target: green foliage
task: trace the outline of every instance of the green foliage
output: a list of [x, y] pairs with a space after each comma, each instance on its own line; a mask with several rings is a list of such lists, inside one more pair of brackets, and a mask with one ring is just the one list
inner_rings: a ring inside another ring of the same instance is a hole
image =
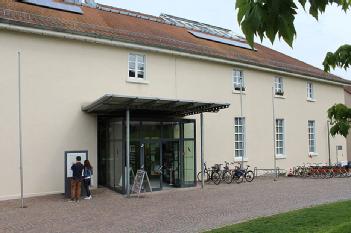
[[[259, 36], [262, 41], [266, 36], [273, 44], [277, 36], [279, 39], [283, 38], [285, 42], [292, 47], [293, 42], [296, 36], [294, 22], [298, 7], [295, 2], [297, 2], [307, 11], [306, 7], [309, 6], [308, 13], [318, 20], [319, 14], [324, 13], [327, 6], [333, 4], [340, 6], [345, 12], [351, 8], [351, 0], [266, 0], [236, 0], [236, 8], [238, 11], [237, 19], [250, 46], [253, 47], [254, 43], [254, 37]], [[350, 128], [351, 110], [344, 105], [339, 104], [332, 107], [328, 110], [328, 115], [331, 120], [332, 127], [330, 132], [334, 137], [337, 133], [346, 137]], [[325, 72], [329, 72], [331, 68], [340, 67], [346, 69], [350, 67], [351, 63], [351, 45], [343, 45], [333, 53], [331, 51], [327, 54], [323, 63]]]
[[350, 210], [351, 206], [351, 201], [344, 201], [331, 204], [317, 206], [317, 207], [303, 209], [289, 212], [268, 217], [264, 217], [238, 224], [228, 226], [218, 229], [209, 231], [215, 233], [269, 233], [307, 233], [311, 232], [318, 233], [347, 233], [351, 232], [351, 214]]
[[346, 70], [351, 64], [351, 45], [343, 45], [333, 53], [329, 52], [327, 54], [325, 59], [323, 63], [324, 67], [324, 69], [326, 72], [330, 72], [330, 68], [336, 69], [334, 68], [336, 67], [340, 67], [345, 69]]
[[[265, 36], [273, 43], [276, 37], [285, 39], [283, 40], [292, 47], [293, 41], [296, 35], [296, 32], [294, 24], [295, 16], [297, 13], [297, 6], [293, 0], [236, 0], [236, 9], [238, 9], [238, 14], [237, 19], [249, 44], [253, 47], [255, 35], [260, 37], [261, 42]], [[309, 6], [309, 13], [318, 20], [319, 14], [323, 13], [329, 4], [336, 4], [346, 11], [351, 7], [351, 0], [298, 0], [305, 10], [307, 5]]]
[[345, 137], [347, 136], [350, 128], [351, 110], [351, 109], [346, 106], [343, 104], [335, 104], [335, 105], [328, 109], [328, 118], [329, 118], [331, 122], [331, 126], [330, 133], [333, 137], [337, 134], [339, 134]]
[[236, 7], [238, 10], [238, 21], [241, 26], [243, 33], [244, 33], [249, 44], [253, 47], [254, 39], [255, 35], [259, 36], [262, 41], [264, 37], [268, 37], [273, 43], [277, 33], [280, 39], [282, 37], [291, 47], [292, 46], [292, 42], [296, 33], [294, 23], [297, 7], [293, 0], [287, 0], [283, 1], [279, 0], [236, 0]]

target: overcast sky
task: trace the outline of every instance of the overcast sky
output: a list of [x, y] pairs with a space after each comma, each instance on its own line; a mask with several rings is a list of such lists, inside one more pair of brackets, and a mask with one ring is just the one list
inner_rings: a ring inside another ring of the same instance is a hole
[[[263, 44], [274, 49], [315, 66], [321, 68], [325, 55], [329, 51], [335, 51], [339, 46], [347, 43], [351, 45], [351, 28], [349, 23], [351, 22], [351, 11], [346, 14], [341, 10], [335, 6], [327, 7], [327, 12], [321, 16], [318, 22], [311, 16], [306, 13], [301, 9], [295, 21], [297, 36], [292, 49], [283, 42], [276, 41], [273, 46], [268, 41], [264, 41]], [[133, 0], [96, 0], [97, 2], [122, 8], [141, 12], [157, 16], [161, 13], [165, 13], [177, 16], [231, 29], [236, 34], [242, 35], [241, 31], [236, 21], [235, 0], [219, 0], [215, 1], [211, 0]], [[347, 72], [340, 69], [331, 72], [332, 73], [351, 80], [351, 69]]]

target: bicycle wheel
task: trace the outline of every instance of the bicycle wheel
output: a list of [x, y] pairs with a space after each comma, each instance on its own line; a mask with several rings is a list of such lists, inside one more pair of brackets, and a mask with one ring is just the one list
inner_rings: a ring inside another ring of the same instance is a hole
[[244, 178], [242, 172], [238, 171], [236, 171], [233, 176], [233, 181], [234, 181], [238, 184], [242, 183]]
[[318, 178], [319, 178], [319, 174], [318, 170], [313, 170], [315, 171], [312, 171], [311, 177], [315, 179]]
[[218, 172], [214, 172], [212, 175], [212, 179], [215, 184], [218, 185], [221, 183], [221, 177], [219, 173]]
[[201, 172], [198, 172], [197, 177], [197, 181], [200, 182], [202, 181], [201, 176]]
[[327, 179], [335, 177], [334, 176], [334, 175], [333, 171], [327, 171], [326, 173], [326, 177]]
[[228, 171], [226, 171], [223, 176], [225, 182], [228, 184], [232, 183], [232, 176], [230, 172]]
[[347, 177], [348, 173], [346, 169], [343, 169], [342, 173], [342, 177]]
[[[209, 178], [208, 173], [205, 169], [204, 174], [205, 183], [206, 182], [208, 182]], [[197, 175], [198, 182], [201, 182], [202, 181], [201, 176], [201, 172], [202, 174], [201, 170]]]
[[323, 179], [324, 179], [328, 176], [327, 175], [325, 171], [321, 171], [320, 174], [320, 176], [319, 177]]
[[246, 172], [245, 176], [245, 180], [248, 182], [252, 182], [254, 179], [254, 173], [250, 170]]

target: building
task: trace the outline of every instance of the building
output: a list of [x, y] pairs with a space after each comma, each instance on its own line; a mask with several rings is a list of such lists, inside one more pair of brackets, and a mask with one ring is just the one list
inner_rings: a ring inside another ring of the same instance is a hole
[[[25, 196], [40, 195], [64, 192], [64, 173], [65, 151], [87, 151], [96, 171], [94, 182], [114, 189], [122, 193], [126, 192], [127, 174], [127, 164], [132, 172], [143, 166], [151, 178], [153, 188], [160, 189], [170, 186], [182, 187], [195, 185], [196, 175], [200, 167], [200, 112], [204, 118], [204, 156], [208, 165], [230, 161], [244, 161], [252, 167], [273, 168], [275, 154], [278, 167], [286, 169], [305, 163], [325, 163], [329, 161], [329, 151], [332, 162], [336, 161], [336, 152], [328, 147], [327, 109], [335, 103], [345, 103], [343, 86], [350, 82], [256, 43], [252, 50], [243, 38], [233, 35], [226, 29], [168, 15], [158, 17], [97, 4], [92, 1], [81, 5], [72, 5], [61, 1], [3, 0], [0, 4], [0, 62], [2, 74], [0, 78], [1, 108], [0, 143], [2, 168], [0, 174], [4, 182], [0, 191], [0, 199], [18, 198], [20, 190], [19, 154], [18, 75], [20, 69], [21, 81], [24, 189]], [[342, 153], [346, 154], [346, 140], [339, 136], [330, 139], [331, 148], [342, 145]], [[129, 114], [130, 147], [125, 146], [127, 142], [127, 130], [126, 123]], [[276, 113], [273, 121], [273, 105]]]

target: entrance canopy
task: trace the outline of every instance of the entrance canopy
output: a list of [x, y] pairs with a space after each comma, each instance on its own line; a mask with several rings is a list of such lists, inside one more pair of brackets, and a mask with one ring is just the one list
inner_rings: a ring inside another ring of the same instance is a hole
[[172, 99], [166, 99], [149, 97], [145, 97], [127, 96], [107, 94], [88, 105], [82, 107], [82, 110], [88, 113], [105, 114], [124, 111], [127, 109], [132, 110], [140, 110], [155, 111], [160, 112], [171, 115], [182, 116], [192, 115], [201, 113], [206, 112], [217, 112], [222, 109], [228, 108], [230, 104], [228, 103], [222, 103], [204, 102], [184, 100]]

